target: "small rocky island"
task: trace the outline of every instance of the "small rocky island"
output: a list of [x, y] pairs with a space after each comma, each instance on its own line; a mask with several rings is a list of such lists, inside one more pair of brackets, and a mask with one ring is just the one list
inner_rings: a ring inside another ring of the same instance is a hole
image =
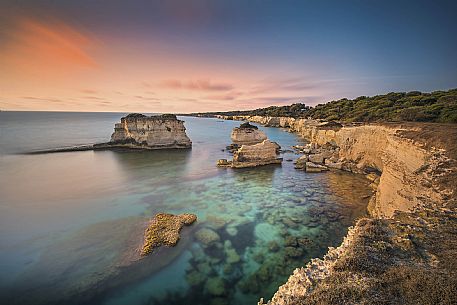
[[119, 147], [131, 148], [150, 149], [188, 148], [192, 147], [192, 143], [186, 134], [186, 130], [183, 121], [178, 119], [175, 114], [167, 114], [151, 116], [147, 116], [142, 114], [134, 113], [121, 118], [121, 122], [115, 124], [114, 133], [112, 134], [110, 142], [102, 144], [95, 145], [94, 148]]
[[266, 134], [258, 129], [259, 128], [246, 122], [242, 124], [238, 127], [234, 128], [231, 134], [232, 144], [227, 148], [233, 152], [233, 160], [229, 161], [225, 159], [219, 160], [217, 164], [220, 167], [227, 167], [238, 168], [253, 167], [271, 164], [280, 164], [283, 160], [277, 157], [280, 147], [277, 143], [268, 140]]

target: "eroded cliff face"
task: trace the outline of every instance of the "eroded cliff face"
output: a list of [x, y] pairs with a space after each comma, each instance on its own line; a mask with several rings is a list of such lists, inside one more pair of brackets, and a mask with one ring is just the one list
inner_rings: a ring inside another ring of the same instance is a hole
[[376, 194], [375, 201], [370, 203], [369, 210], [372, 215], [378, 217], [391, 217], [395, 211], [411, 211], [415, 208], [435, 202], [443, 202], [442, 195], [437, 188], [432, 187], [432, 180], [428, 172], [423, 169], [432, 166], [435, 151], [428, 151], [412, 141], [399, 135], [400, 127], [389, 127], [377, 125], [351, 126], [338, 129], [321, 129], [318, 125], [301, 129], [300, 133], [314, 143], [321, 145], [331, 143], [339, 148], [339, 162], [352, 163], [354, 166], [346, 167], [355, 172], [362, 172], [367, 168], [375, 168], [382, 172]]
[[[335, 168], [366, 174], [372, 170], [378, 170], [382, 177], [367, 175], [375, 187], [375, 193], [368, 207], [372, 218], [362, 219], [351, 229], [340, 247], [330, 250], [323, 259], [314, 259], [306, 267], [297, 269], [267, 304], [376, 304], [380, 303], [399, 304], [452, 304], [457, 302], [457, 261], [456, 257], [457, 247], [457, 160], [457, 125], [397, 124], [349, 125], [345, 126], [307, 119], [257, 117], [240, 117], [234, 119], [247, 120], [274, 127], [289, 128], [310, 141], [310, 149], [304, 149], [308, 155], [304, 155], [302, 167], [310, 160]], [[264, 304], [262, 299], [258, 304]]]
[[121, 118], [121, 122], [115, 124], [114, 132], [111, 137], [111, 141], [107, 144], [114, 146], [123, 146], [135, 148], [155, 149], [178, 148], [190, 148], [192, 144], [185, 131], [184, 122], [177, 119], [175, 115], [169, 115], [147, 116], [140, 114], [129, 114], [128, 116]]
[[412, 127], [407, 128], [399, 125], [352, 125], [346, 126], [313, 120], [278, 117], [278, 118], [254, 116], [250, 117], [237, 117], [237, 118], [275, 127], [289, 128], [291, 132], [296, 132], [311, 142], [321, 146], [328, 144], [338, 148], [338, 160], [332, 160], [344, 169], [358, 173], [362, 173], [368, 168], [373, 168], [382, 172], [376, 193], [369, 205], [369, 212], [376, 217], [391, 217], [395, 211], [412, 211], [414, 208], [433, 203], [442, 204], [444, 199], [448, 194], [443, 193], [438, 186], [434, 184], [429, 171], [440, 159], [436, 149], [424, 149], [422, 144], [400, 135], [402, 131], [415, 129]]

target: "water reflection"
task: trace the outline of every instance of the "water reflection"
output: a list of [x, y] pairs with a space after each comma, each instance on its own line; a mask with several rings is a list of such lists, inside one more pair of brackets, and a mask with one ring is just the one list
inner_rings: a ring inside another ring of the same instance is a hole
[[[186, 118], [186, 126], [194, 143], [193, 150], [136, 152], [114, 151], [80, 152], [46, 155], [0, 157], [0, 213], [0, 292], [7, 293], [19, 303], [36, 304], [44, 303], [127, 304], [255, 304], [260, 296], [268, 298], [297, 266], [301, 266], [312, 257], [321, 256], [329, 246], [338, 244], [353, 220], [364, 212], [367, 199], [356, 190], [367, 188], [364, 180], [347, 173], [339, 175], [331, 173], [311, 175], [294, 169], [292, 162], [284, 162], [282, 166], [269, 166], [252, 169], [232, 170], [215, 168], [216, 159], [228, 157], [222, 149], [228, 144], [231, 127], [240, 123]], [[146, 259], [135, 261], [135, 251], [141, 242], [145, 221], [158, 212], [179, 213], [188, 212], [198, 214], [197, 224], [183, 229], [181, 239], [176, 248], [162, 248]], [[264, 128], [269, 137], [285, 148], [296, 143], [297, 136], [274, 129]], [[295, 155], [289, 153], [285, 159], [295, 159]]]

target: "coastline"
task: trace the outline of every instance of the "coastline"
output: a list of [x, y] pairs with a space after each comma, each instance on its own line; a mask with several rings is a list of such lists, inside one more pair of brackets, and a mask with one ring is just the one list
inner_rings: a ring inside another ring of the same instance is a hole
[[[339, 146], [345, 159], [355, 165], [350, 171], [362, 172], [365, 166], [373, 166], [382, 173], [379, 185], [369, 205], [370, 217], [360, 219], [349, 231], [340, 247], [330, 249], [323, 259], [314, 259], [304, 268], [297, 268], [287, 282], [281, 286], [271, 300], [265, 303], [262, 298], [258, 304], [316, 304], [324, 300], [328, 303], [380, 303], [385, 302], [413, 304], [419, 299], [426, 304], [455, 302], [457, 285], [455, 268], [457, 261], [452, 255], [457, 249], [457, 238], [456, 183], [455, 175], [457, 164], [453, 140], [457, 134], [457, 126], [445, 124], [447, 128], [441, 128], [440, 124], [402, 123], [378, 124], [352, 124], [337, 128], [322, 128], [319, 121], [281, 117], [239, 116], [231, 119], [255, 122], [265, 126], [286, 128], [319, 145], [332, 141]], [[438, 236], [443, 240], [438, 246], [435, 241]], [[429, 294], [434, 288], [435, 294]], [[217, 118], [226, 119], [223, 115]]]

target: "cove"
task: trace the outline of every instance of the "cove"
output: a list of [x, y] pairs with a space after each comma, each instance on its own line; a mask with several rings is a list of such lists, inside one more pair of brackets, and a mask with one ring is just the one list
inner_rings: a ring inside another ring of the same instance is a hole
[[[60, 145], [90, 144], [109, 134], [114, 123], [122, 114], [60, 114], [68, 124], [61, 125], [59, 114], [39, 113], [33, 122], [34, 129], [53, 128], [53, 139], [38, 138], [28, 129], [14, 129], [15, 136], [24, 138], [28, 147], [9, 147], [0, 160], [1, 178], [1, 260], [3, 273], [0, 277], [1, 299], [23, 304], [81, 303], [106, 304], [256, 304], [260, 297], [269, 299], [296, 267], [303, 266], [312, 258], [324, 256], [329, 246], [337, 246], [357, 217], [364, 215], [370, 189], [365, 178], [345, 172], [313, 174], [295, 170], [292, 162], [298, 155], [284, 152], [282, 166], [268, 166], [251, 169], [218, 169], [215, 165], [218, 159], [230, 157], [223, 149], [230, 143], [230, 132], [239, 122], [187, 117], [183, 119], [193, 146], [192, 151], [161, 151], [141, 152], [119, 151], [90, 151], [41, 155], [15, 155], [10, 152], [20, 152], [29, 148], [53, 148]], [[183, 229], [180, 242], [175, 248], [163, 248], [144, 260], [132, 261], [133, 253], [141, 242], [144, 226], [148, 219], [158, 212], [176, 213], [195, 213], [198, 217], [197, 223]], [[302, 141], [297, 136], [280, 129], [258, 126], [285, 149]], [[91, 122], [83, 137], [74, 139], [69, 144], [66, 135], [74, 133], [75, 128], [84, 128], [86, 121]], [[10, 132], [1, 134], [2, 143], [12, 143]], [[27, 124], [20, 116], [7, 125]]]

